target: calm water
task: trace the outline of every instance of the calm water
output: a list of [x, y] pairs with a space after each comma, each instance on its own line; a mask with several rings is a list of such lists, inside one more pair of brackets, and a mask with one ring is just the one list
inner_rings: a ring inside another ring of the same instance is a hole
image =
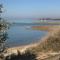
[[24, 45], [32, 43], [39, 41], [42, 37], [46, 35], [48, 33], [45, 31], [32, 30], [30, 27], [32, 26], [24, 26], [16, 25], [11, 27], [10, 28], [8, 31], [8, 35], [9, 39], [7, 41], [7, 45], [8, 43], [9, 47], [15, 46]]

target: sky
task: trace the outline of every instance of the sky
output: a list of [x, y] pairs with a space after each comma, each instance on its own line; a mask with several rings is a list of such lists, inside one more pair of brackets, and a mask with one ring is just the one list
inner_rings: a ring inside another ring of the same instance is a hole
[[0, 3], [3, 3], [4, 7], [4, 16], [6, 17], [8, 17], [11, 18], [9, 17], [14, 18], [43, 18], [47, 17], [58, 18], [60, 17], [60, 0], [0, 0]]

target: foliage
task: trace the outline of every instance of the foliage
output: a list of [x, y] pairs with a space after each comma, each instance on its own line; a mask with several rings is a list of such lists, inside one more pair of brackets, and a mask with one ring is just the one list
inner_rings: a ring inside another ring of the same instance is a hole
[[5, 41], [6, 41], [8, 37], [7, 36], [7, 32], [8, 26], [6, 22], [4, 20], [0, 20], [0, 52], [3, 52], [5, 49]]
[[7, 56], [5, 60], [36, 60], [36, 56], [33, 52], [32, 54], [31, 51], [26, 51], [26, 52], [21, 54], [18, 50], [18, 55], [12, 54], [9, 56]]

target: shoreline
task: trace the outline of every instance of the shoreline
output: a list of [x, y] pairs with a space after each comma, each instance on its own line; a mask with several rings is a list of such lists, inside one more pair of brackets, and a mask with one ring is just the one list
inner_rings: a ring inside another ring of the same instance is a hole
[[[56, 44], [55, 41], [57, 35], [58, 36], [57, 38], [59, 39], [59, 33], [60, 33], [60, 26], [57, 27], [57, 26], [54, 26], [50, 28], [49, 32], [48, 32], [48, 35], [47, 35], [41, 39], [42, 41], [36, 43], [35, 44], [25, 45], [25, 46], [12, 47], [12, 48], [9, 48], [7, 49], [7, 53], [3, 55], [6, 57], [7, 56], [11, 55], [11, 54], [16, 54], [17, 55], [17, 51], [19, 51], [22, 54], [25, 53], [26, 51], [29, 51], [34, 53], [36, 53], [37, 56], [37, 59], [39, 60], [39, 59], [43, 59], [44, 60], [44, 59], [49, 59], [51, 57], [51, 59], [54, 58], [55, 55], [57, 59], [58, 56], [60, 57], [59, 55], [60, 55], [60, 51], [58, 47], [58, 45], [56, 45], [56, 48], [55, 45], [53, 46], [53, 44]], [[49, 39], [53, 37], [53, 40]], [[57, 50], [55, 51], [55, 49], [58, 49], [58, 51]], [[58, 40], [58, 44], [59, 44], [59, 40]], [[53, 42], [54, 41], [54, 43]], [[50, 42], [52, 42], [50, 43]], [[50, 40], [51, 40], [51, 41]], [[52, 46], [53, 46], [53, 47]], [[46, 48], [47, 47], [47, 48]], [[50, 47], [50, 48], [49, 47]]]
[[[51, 32], [55, 29], [56, 29], [57, 26], [49, 26], [49, 30], [47, 35], [41, 38], [39, 41], [29, 44], [19, 46], [15, 46], [7, 48], [8, 49], [23, 49], [25, 47], [32, 47], [36, 46], [41, 42], [45, 40], [43, 39], [47, 39], [46, 38], [50, 33]], [[43, 28], [45, 27], [44, 25]], [[60, 27], [59, 25], [58, 28]], [[41, 27], [40, 25], [39, 27]], [[53, 27], [54, 27], [54, 28], [53, 29]]]
[[[57, 26], [58, 25], [53, 25], [51, 26], [34, 26], [30, 27], [34, 30], [37, 30], [48, 31], [51, 29], [49, 28], [53, 28]], [[60, 26], [59, 24], [58, 26]]]

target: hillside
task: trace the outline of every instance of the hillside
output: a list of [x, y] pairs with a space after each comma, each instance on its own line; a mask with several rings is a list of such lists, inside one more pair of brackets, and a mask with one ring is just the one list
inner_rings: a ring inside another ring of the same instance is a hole
[[[60, 26], [57, 27], [57, 26], [55, 26], [51, 28], [50, 29], [48, 33], [47, 36], [44, 37], [44, 38], [42, 38], [42, 40], [37, 45], [36, 47], [32, 47], [32, 48], [30, 48], [30, 51], [35, 52], [39, 56], [40, 59], [45, 59], [46, 60], [46, 58], [48, 58], [47, 60], [49, 60], [49, 59], [52, 60], [51, 58], [53, 58], [53, 59], [56, 58], [57, 59], [58, 56], [60, 57]], [[55, 56], [55, 55], [58, 55], [58, 56]], [[55, 57], [54, 56], [55, 56]]]
[[43, 52], [50, 51], [60, 51], [60, 27], [59, 26], [57, 27], [50, 28], [49, 33], [48, 31], [48, 35], [43, 38], [42, 39], [40, 42], [41, 43], [38, 43], [37, 47], [36, 47], [32, 49], [37, 51], [38, 53], [38, 51], [41, 52], [45, 51]]

